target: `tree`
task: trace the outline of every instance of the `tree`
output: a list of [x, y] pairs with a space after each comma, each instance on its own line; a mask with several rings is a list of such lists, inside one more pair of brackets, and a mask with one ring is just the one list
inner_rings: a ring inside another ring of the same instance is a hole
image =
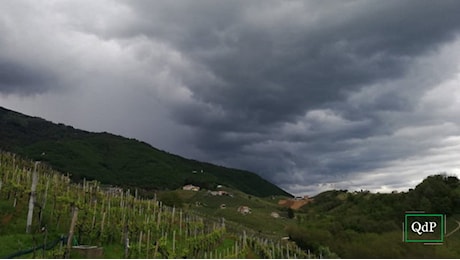
[[432, 210], [431, 202], [430, 201], [427, 197], [423, 196], [420, 202], [420, 207], [421, 207], [420, 209], [424, 210], [426, 212], [431, 212]]
[[293, 219], [295, 216], [295, 214], [292, 208], [288, 208], [287, 212], [288, 216], [288, 218]]

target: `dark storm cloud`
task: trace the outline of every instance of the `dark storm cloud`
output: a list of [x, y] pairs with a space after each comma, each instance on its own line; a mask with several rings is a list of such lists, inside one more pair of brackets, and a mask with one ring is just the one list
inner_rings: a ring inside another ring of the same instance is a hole
[[[186, 80], [194, 99], [207, 105], [196, 108], [186, 105], [173, 108], [176, 119], [197, 129], [196, 146], [207, 153], [214, 160], [231, 162], [233, 157], [244, 154], [244, 145], [259, 144], [261, 139], [272, 140], [287, 138], [293, 142], [301, 140], [307, 145], [295, 153], [308, 154], [326, 153], [331, 149], [349, 149], [328, 144], [343, 139], [390, 133], [399, 127], [398, 123], [388, 123], [386, 118], [375, 115], [375, 111], [401, 111], [410, 110], [418, 95], [432, 85], [411, 85], [401, 86], [408, 95], [403, 95], [393, 90], [375, 97], [370, 105], [353, 107], [343, 102], [349, 94], [371, 84], [402, 77], [415, 58], [438, 48], [440, 44], [450, 41], [458, 31], [460, 21], [456, 17], [460, 10], [460, 3], [453, 1], [446, 1], [436, 5], [429, 1], [329, 2], [323, 4], [311, 2], [294, 2], [296, 11], [279, 16], [274, 15], [276, 9], [290, 3], [270, 2], [242, 3], [232, 2], [198, 2], [163, 3], [135, 2], [134, 10], [145, 18], [123, 36], [141, 34], [168, 42], [211, 73], [216, 80]], [[342, 117], [352, 120], [369, 119], [366, 125], [346, 130], [310, 133], [299, 133], [297, 137], [277, 136], [272, 130], [287, 122], [295, 122], [309, 109], [337, 106]], [[330, 174], [339, 170], [343, 173], [380, 166], [388, 160], [379, 156], [367, 160], [375, 153], [366, 153], [354, 161], [347, 158], [324, 165], [313, 162], [307, 165], [302, 163], [305, 159], [298, 155], [293, 160], [306, 169], [318, 167], [320, 171]], [[272, 175], [267, 163], [258, 164], [248, 161], [243, 167]], [[276, 152], [262, 158], [276, 158], [283, 162], [283, 155]], [[230, 141], [226, 136], [229, 131], [240, 137]], [[392, 158], [411, 153], [395, 151]], [[258, 133], [258, 137], [253, 139], [247, 137]]]
[[53, 76], [39, 68], [35, 68], [28, 66], [23, 65], [12, 62], [4, 61], [0, 60], [0, 92], [8, 94], [15, 93], [23, 94], [38, 93], [44, 92], [50, 88], [55, 84]]
[[[277, 7], [276, 2], [241, 5], [203, 2], [198, 1], [181, 7], [176, 4], [161, 6], [154, 4], [140, 6], [141, 13], [161, 16], [161, 30], [139, 32], [155, 37], [156, 32], [192, 58], [202, 64], [219, 79], [218, 83], [197, 82], [190, 86], [196, 99], [213, 104], [217, 104], [241, 122], [272, 123], [289, 119], [309, 108], [340, 99], [348, 92], [377, 81], [402, 76], [412, 58], [452, 38], [459, 25], [456, 15], [460, 9], [460, 4], [452, 0], [435, 5], [428, 1], [396, 1], [374, 2], [335, 2], [331, 15], [318, 17], [313, 29], [305, 22], [291, 23], [300, 17], [284, 16], [273, 28], [251, 22], [251, 17]], [[304, 16], [314, 15], [316, 10], [310, 11], [309, 2], [305, 2], [304, 11], [295, 13]], [[189, 118], [192, 111], [185, 109], [183, 118]], [[314, 5], [318, 12], [325, 11], [319, 3]], [[246, 10], [255, 11], [245, 15]]]
[[[456, 92], [459, 57], [460, 2], [456, 1], [138, 1], [66, 2], [48, 3], [42, 7], [26, 1], [2, 5], [6, 11], [0, 23], [0, 30], [6, 37], [0, 40], [0, 93], [42, 93], [44, 105], [57, 90], [64, 89], [81, 98], [76, 101], [54, 100], [55, 104], [70, 103], [68, 114], [74, 115], [74, 121], [103, 130], [132, 135], [175, 153], [224, 165], [252, 170], [293, 192], [314, 192], [328, 188], [358, 188], [363, 186], [382, 191], [393, 188], [407, 187], [419, 172], [426, 175], [435, 168], [458, 169], [459, 165], [448, 161], [458, 143], [460, 98], [452, 94]], [[395, 174], [401, 175], [402, 186], [394, 182]], [[105, 124], [96, 117], [114, 119]], [[431, 165], [415, 166], [425, 161]], [[122, 119], [116, 118], [114, 114], [125, 115]], [[440, 149], [442, 158], [434, 156]]]

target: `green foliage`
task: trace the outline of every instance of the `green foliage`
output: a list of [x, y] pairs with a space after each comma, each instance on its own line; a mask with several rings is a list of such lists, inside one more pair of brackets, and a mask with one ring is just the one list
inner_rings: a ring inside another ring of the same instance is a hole
[[176, 192], [164, 192], [159, 195], [159, 200], [163, 202], [166, 205], [172, 207], [181, 207], [183, 206], [183, 202], [182, 200]]
[[458, 191], [459, 181], [457, 177], [444, 174], [440, 174], [427, 177], [423, 182], [416, 186], [416, 187], [409, 195], [408, 199], [411, 205], [429, 212], [437, 212], [445, 214], [449, 216], [454, 213], [460, 213], [460, 195]]
[[443, 246], [432, 247], [411, 243], [401, 243], [401, 237], [402, 231], [401, 224], [404, 220], [404, 212], [410, 210], [423, 210], [428, 213], [439, 213], [451, 216], [447, 222], [447, 232], [454, 230], [457, 226], [459, 205], [460, 183], [457, 177], [443, 174], [428, 177], [414, 189], [405, 193], [383, 194], [373, 194], [366, 191], [355, 192], [337, 191], [327, 191], [316, 196], [313, 203], [307, 205], [300, 210], [302, 217], [298, 218], [298, 226], [290, 226], [287, 230], [291, 238], [299, 244], [302, 248], [311, 250], [317, 254], [321, 253], [320, 248], [325, 246], [342, 258], [456, 258], [460, 257], [460, 251], [456, 245], [460, 242], [460, 232], [455, 233], [447, 238]]

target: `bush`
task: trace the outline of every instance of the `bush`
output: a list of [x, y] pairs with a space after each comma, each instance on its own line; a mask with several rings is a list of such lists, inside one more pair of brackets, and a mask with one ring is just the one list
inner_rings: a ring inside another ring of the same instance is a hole
[[159, 195], [159, 200], [163, 202], [163, 204], [164, 204], [171, 207], [182, 207], [183, 205], [183, 201], [176, 192], [165, 192]]

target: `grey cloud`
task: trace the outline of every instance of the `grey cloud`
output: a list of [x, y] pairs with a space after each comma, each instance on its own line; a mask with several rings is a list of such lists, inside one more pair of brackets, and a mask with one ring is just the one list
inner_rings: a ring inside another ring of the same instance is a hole
[[0, 92], [7, 94], [16, 93], [23, 94], [44, 92], [50, 88], [55, 84], [55, 77], [50, 73], [40, 68], [35, 68], [27, 65], [23, 65], [18, 63], [4, 60], [0, 60]]
[[[426, 1], [396, 1], [374, 2], [356, 1], [358, 2], [336, 2], [332, 5], [308, 2], [295, 14], [307, 16], [315, 13], [328, 14], [316, 17], [312, 27], [309, 19], [284, 15], [270, 28], [264, 23], [271, 19], [262, 15], [280, 2], [248, 4], [196, 2], [192, 5], [139, 3], [133, 9], [144, 17], [129, 34], [114, 35], [114, 37], [131, 37], [138, 34], [161, 40], [173, 46], [212, 75], [212, 79], [184, 80], [196, 102], [172, 108], [176, 120], [195, 129], [195, 146], [206, 154], [207, 159], [229, 166], [237, 166], [258, 172], [274, 182], [285, 186], [300, 182], [331, 183], [338, 179], [348, 178], [357, 172], [364, 172], [387, 166], [394, 159], [410, 157], [437, 144], [435, 139], [428, 143], [418, 142], [422, 137], [408, 140], [394, 136], [394, 132], [408, 124], [424, 124], [428, 118], [416, 114], [415, 107], [423, 93], [449, 74], [449, 70], [432, 79], [419, 80], [411, 71], [419, 57], [434, 52], [447, 42], [453, 41], [460, 24], [456, 16], [460, 9], [460, 4], [452, 1], [436, 5]], [[303, 118], [306, 113], [320, 109], [329, 109], [348, 125], [337, 122], [326, 122], [313, 118]], [[293, 135], [283, 132], [281, 127], [287, 123], [303, 124], [306, 128]], [[364, 89], [371, 89], [373, 96], [363, 95], [356, 106], [350, 102], [349, 96]], [[361, 141], [357, 143], [350, 142], [353, 138]], [[260, 15], [255, 22], [252, 15]], [[236, 138], [227, 138], [231, 132]], [[406, 76], [414, 80], [405, 81]]]
[[[248, 10], [263, 12], [281, 4], [275, 1], [260, 3], [198, 1], [190, 2], [153, 2], [138, 1], [128, 5], [141, 17], [132, 22], [132, 26], [116, 32], [108, 30], [108, 37], [131, 37], [143, 35], [166, 42], [179, 49], [184, 54], [211, 72], [218, 81], [186, 81], [195, 99], [223, 110], [229, 120], [241, 124], [232, 124], [234, 128], [249, 125], [253, 122], [264, 125], [293, 120], [306, 110], [331, 102], [342, 100], [348, 92], [357, 90], [368, 84], [378, 81], [402, 76], [414, 57], [452, 38], [458, 28], [458, 20], [454, 18], [460, 7], [456, 1], [447, 1], [435, 6], [428, 1], [342, 2], [329, 2], [324, 5], [306, 1], [302, 11], [295, 14], [309, 16], [317, 12], [329, 15], [316, 17], [315, 28], [298, 17], [283, 16], [273, 29], [251, 22], [252, 14]], [[177, 118], [185, 124], [225, 129], [230, 126], [219, 118], [191, 120], [198, 111], [185, 106], [176, 112]], [[395, 105], [403, 106], [404, 99]]]
[[[115, 1], [109, 6], [88, 2], [88, 6], [63, 2], [50, 5], [52, 13], [58, 13], [62, 19], [48, 19], [49, 27], [62, 37], [71, 36], [75, 43], [54, 39], [51, 33], [49, 41], [39, 45], [39, 49], [47, 44], [56, 48], [44, 48], [43, 52], [72, 58], [62, 69], [54, 59], [37, 58], [40, 62], [18, 52], [0, 60], [0, 90], [4, 93], [18, 93], [26, 90], [30, 93], [53, 93], [59, 88], [72, 89], [72, 95], [86, 94], [88, 108], [72, 111], [75, 122], [85, 122], [84, 126], [96, 125], [98, 129], [132, 135], [194, 158], [255, 171], [277, 184], [296, 192], [312, 192], [330, 187], [361, 186], [374, 180], [379, 182], [368, 186], [378, 189], [384, 186], [404, 187], [393, 182], [394, 176], [382, 170], [400, 170], [406, 173], [405, 184], [415, 174], [402, 166], [408, 160], [419, 161], [431, 154], [431, 149], [441, 149], [446, 138], [460, 135], [458, 116], [460, 106], [452, 94], [448, 105], [442, 100], [456, 90], [458, 67], [460, 1], [382, 1]], [[136, 114], [141, 122], [125, 119], [111, 123], [86, 118], [89, 110], [94, 109], [100, 118], [114, 110], [105, 93], [126, 109], [117, 108], [123, 115]], [[143, 130], [130, 130], [125, 122], [143, 126]], [[174, 141], [169, 132], [182, 134], [181, 141]], [[454, 81], [449, 88], [440, 86], [448, 80]], [[161, 121], [168, 122], [166, 127], [155, 125]], [[0, 40], [0, 55], [9, 49], [3, 49]], [[448, 164], [439, 159], [440, 167]], [[59, 82], [52, 78], [59, 73]], [[86, 14], [96, 12], [98, 17]]]
[[[192, 52], [191, 56], [200, 62], [221, 80], [221, 84], [198, 82], [190, 86], [195, 98], [211, 104], [218, 104], [233, 120], [232, 115], [242, 126], [253, 123], [267, 125], [283, 121], [291, 121], [306, 110], [332, 102], [342, 100], [348, 92], [357, 90], [368, 84], [403, 76], [413, 58], [450, 39], [457, 30], [458, 22], [453, 18], [460, 7], [455, 1], [431, 8], [424, 1], [409, 5], [405, 2], [391, 2], [374, 6], [365, 3], [360, 6], [360, 12], [349, 14], [356, 16], [337, 24], [329, 22], [323, 28], [321, 24], [314, 30], [304, 29], [300, 26], [288, 29], [296, 33], [265, 30], [236, 21], [233, 32], [237, 41], [217, 42], [209, 42], [206, 37], [192, 37], [196, 42], [176, 43], [186, 53]], [[229, 50], [218, 55], [207, 55], [206, 48], [225, 48]], [[405, 103], [402, 98], [395, 99], [384, 98], [386, 102], [390, 101], [402, 108]], [[200, 29], [209, 29], [209, 25], [200, 25]], [[190, 110], [183, 110], [184, 116], [186, 119]], [[214, 121], [207, 121], [205, 126], [213, 125]], [[389, 108], [392, 104], [378, 103]], [[192, 31], [196, 29], [195, 24], [191, 23]], [[205, 54], [200, 55], [202, 49]], [[338, 15], [341, 10], [337, 8]]]

